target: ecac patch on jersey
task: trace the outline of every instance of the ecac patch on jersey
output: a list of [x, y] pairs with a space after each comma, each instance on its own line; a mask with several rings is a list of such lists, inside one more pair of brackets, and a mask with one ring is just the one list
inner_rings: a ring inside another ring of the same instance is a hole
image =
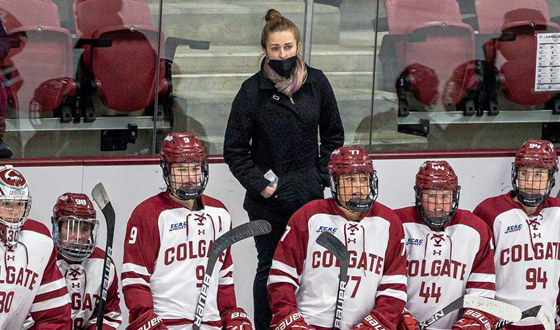
[[183, 222], [173, 223], [172, 223], [170, 227], [169, 231], [172, 231], [186, 228], [186, 221]]
[[406, 242], [406, 245], [422, 245], [424, 239], [414, 238], [408, 238]]
[[333, 227], [323, 226], [319, 226], [319, 228], [315, 231], [318, 233], [324, 232], [328, 232], [332, 234], [335, 234], [337, 230], [337, 228]]
[[516, 224], [518, 225], [507, 226], [505, 233], [507, 234], [508, 233], [519, 231], [521, 230], [522, 226], [522, 224]]

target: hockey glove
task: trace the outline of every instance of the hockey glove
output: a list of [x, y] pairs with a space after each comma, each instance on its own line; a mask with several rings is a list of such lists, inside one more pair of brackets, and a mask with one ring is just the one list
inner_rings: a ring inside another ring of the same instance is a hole
[[418, 320], [413, 317], [409, 312], [405, 310], [402, 315], [397, 326], [397, 330], [416, 330], [419, 325], [419, 324]]
[[271, 325], [272, 330], [288, 330], [292, 329], [303, 330], [314, 330], [314, 328], [304, 321], [303, 316], [296, 310], [294, 310], [285, 317], [278, 322], [274, 322], [276, 323]]
[[352, 330], [391, 330], [395, 329], [394, 325], [391, 325], [390, 327], [386, 325], [372, 312], [364, 318], [364, 320], [360, 323], [352, 328]]
[[163, 323], [161, 319], [154, 313], [151, 310], [141, 315], [141, 316], [137, 319], [132, 322], [128, 325], [127, 330], [166, 330], [168, 329]]
[[253, 330], [250, 320], [245, 312], [242, 308], [233, 308], [226, 311], [221, 315], [222, 323], [222, 328], [226, 330]]
[[495, 328], [495, 324], [500, 320], [494, 316], [490, 314], [485, 313], [476, 309], [467, 309], [463, 314], [462, 318], [453, 325], [452, 330], [474, 329], [486, 329], [490, 330]]

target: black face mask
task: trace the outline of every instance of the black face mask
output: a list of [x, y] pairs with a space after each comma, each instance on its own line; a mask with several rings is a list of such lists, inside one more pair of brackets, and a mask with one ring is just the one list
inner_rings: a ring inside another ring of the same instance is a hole
[[269, 60], [268, 65], [278, 74], [286, 78], [289, 78], [296, 66], [297, 62], [297, 56], [292, 56], [292, 57], [282, 60]]

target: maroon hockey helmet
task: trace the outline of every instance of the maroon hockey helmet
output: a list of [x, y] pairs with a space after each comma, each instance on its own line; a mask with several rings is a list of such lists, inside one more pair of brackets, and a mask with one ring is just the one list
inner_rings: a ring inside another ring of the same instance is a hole
[[[453, 169], [447, 161], [425, 161], [420, 167], [416, 177], [416, 183], [414, 187], [415, 193], [415, 203], [419, 213], [424, 221], [430, 226], [438, 228], [444, 226], [447, 222], [451, 220], [458, 207], [459, 202], [460, 188], [458, 184], [458, 179]], [[425, 190], [450, 190], [452, 193], [451, 207], [449, 212], [442, 212], [441, 214], [431, 215], [424, 208], [422, 201], [422, 197]]]
[[[163, 171], [163, 175], [169, 192], [178, 199], [183, 200], [195, 199], [201, 195], [207, 184], [209, 174], [207, 156], [203, 145], [200, 139], [193, 134], [188, 132], [171, 132], [164, 140], [160, 154], [160, 165]], [[188, 164], [190, 163], [199, 164], [201, 168], [201, 177], [193, 184], [185, 183], [186, 175], [172, 175], [172, 165], [179, 163]]]
[[[554, 148], [553, 144], [546, 140], [538, 140], [528, 139], [516, 153], [514, 161], [512, 165], [512, 186], [515, 194], [520, 202], [527, 206], [533, 207], [541, 204], [550, 194], [551, 190], [555, 184], [554, 176], [558, 169], [558, 158]], [[544, 194], [536, 193], [527, 193], [520, 191], [518, 181], [520, 167], [528, 167], [543, 168], [547, 170], [549, 174], [547, 186]]]
[[1, 210], [0, 219], [0, 241], [10, 247], [16, 246], [19, 240], [19, 233], [27, 219], [31, 206], [31, 198], [29, 191], [28, 183], [24, 176], [10, 165], [6, 165], [0, 168], [0, 206]]
[[[330, 184], [332, 195], [337, 204], [353, 212], [368, 212], [372, 207], [374, 202], [377, 197], [378, 187], [378, 179], [375, 171], [373, 167], [373, 162], [364, 149], [360, 147], [340, 147], [332, 152], [328, 165]], [[340, 187], [340, 176], [353, 173], [364, 173], [368, 174], [369, 180], [369, 191], [366, 198], [352, 198], [346, 202], [342, 202], [339, 195]]]
[[88, 258], [93, 252], [97, 244], [99, 225], [93, 204], [87, 195], [79, 193], [65, 193], [58, 198], [53, 208], [53, 214], [52, 218], [53, 228], [53, 239], [58, 251], [65, 259], [75, 262], [80, 262]]
[[540, 167], [550, 169], [558, 169], [558, 158], [553, 145], [548, 140], [536, 140], [528, 139], [515, 154], [515, 165], [519, 167], [524, 166], [529, 166]]

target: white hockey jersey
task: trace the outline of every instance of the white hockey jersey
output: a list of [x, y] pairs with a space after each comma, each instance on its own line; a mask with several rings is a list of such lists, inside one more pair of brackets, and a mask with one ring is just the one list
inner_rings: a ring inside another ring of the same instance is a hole
[[[487, 222], [493, 231], [496, 245], [494, 258], [496, 266], [496, 299], [512, 304], [524, 310], [537, 305], [543, 305], [555, 316], [559, 299], [560, 259], [560, 200], [552, 197], [547, 198], [538, 213], [530, 216], [526, 214], [521, 204], [513, 200], [513, 191], [509, 193], [488, 199], [479, 204], [474, 213]], [[540, 324], [536, 318], [528, 318], [520, 321], [516, 325], [527, 326]]]
[[[96, 324], [97, 318], [97, 309], [103, 271], [103, 265], [105, 254], [103, 250], [96, 248], [90, 257], [81, 263], [73, 264], [68, 264], [62, 257], [58, 257], [57, 264], [66, 282], [72, 305], [72, 329], [87, 329]], [[118, 295], [118, 279], [115, 267], [112, 260], [108, 259], [111, 264], [111, 270], [109, 278], [109, 283], [103, 323], [105, 328], [110, 329], [116, 329], [122, 322], [122, 318], [121, 311], [119, 306], [120, 302]]]
[[[232, 224], [229, 213], [222, 203], [205, 195], [201, 197], [203, 209], [196, 211], [191, 211], [171, 199], [166, 191], [150, 198], [139, 205], [133, 212], [127, 226], [124, 248], [124, 262], [122, 272], [123, 292], [126, 304], [129, 309], [131, 322], [148, 313], [153, 313], [161, 318], [166, 326], [189, 325], [193, 323], [196, 305], [203, 279], [211, 245], [216, 239], [231, 229]], [[210, 284], [203, 317], [203, 328], [221, 329], [221, 313], [236, 306], [233, 284], [233, 265], [229, 248], [217, 262]]]
[[295, 305], [307, 323], [317, 327], [332, 328], [338, 288], [339, 266], [333, 254], [316, 243], [317, 236], [326, 231], [334, 235], [346, 245], [349, 253], [349, 265], [345, 297], [343, 307], [341, 328], [346, 330], [362, 322], [365, 317], [372, 312], [379, 318], [387, 322], [386, 327], [390, 328], [395, 326], [402, 312], [406, 299], [405, 257], [403, 247], [403, 230], [400, 222], [394, 212], [376, 201], [371, 210], [358, 221], [348, 221], [333, 199], [311, 201], [295, 213], [291, 218], [275, 253], [268, 281], [268, 292], [274, 317], [272, 323], [278, 322], [284, 317], [283, 312]]
[[9, 249], [4, 245], [0, 243], [0, 329], [22, 329], [26, 319], [29, 314], [33, 317], [38, 327], [52, 329], [70, 329], [70, 301], [65, 283], [59, 270], [56, 266], [56, 252], [53, 241], [47, 228], [41, 223], [28, 219], [19, 234], [19, 242], [14, 249]]
[[[426, 223], [420, 219], [417, 208], [413, 206], [395, 210], [403, 224], [405, 235], [405, 245], [407, 257], [408, 297], [406, 307], [413, 316], [422, 322], [458, 298], [466, 294], [494, 298], [495, 290], [495, 269], [493, 259], [492, 235], [487, 225], [480, 219], [468, 211], [459, 209], [441, 232], [432, 231]], [[451, 329], [453, 325], [461, 316], [462, 310], [457, 310], [434, 323], [429, 329]]]

